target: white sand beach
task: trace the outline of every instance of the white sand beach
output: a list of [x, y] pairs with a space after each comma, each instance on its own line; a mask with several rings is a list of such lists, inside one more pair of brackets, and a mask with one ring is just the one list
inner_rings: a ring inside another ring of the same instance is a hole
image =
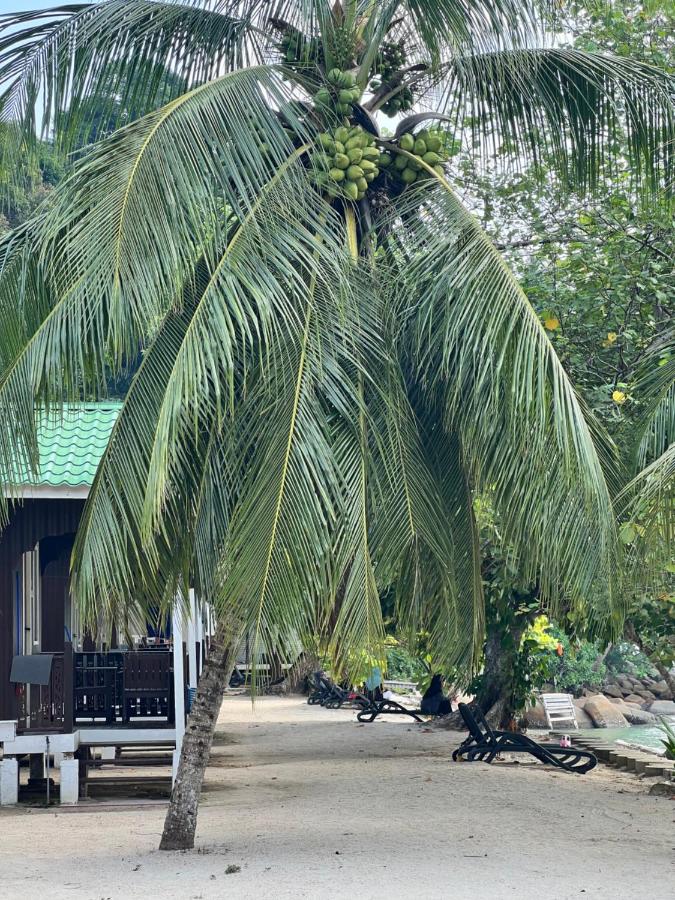
[[194, 852], [166, 854], [156, 851], [166, 806], [162, 802], [86, 801], [71, 809], [19, 809], [3, 811], [0, 856], [3, 900], [103, 900], [161, 897], [165, 900], [190, 900], [292, 898], [370, 900], [409, 898], [472, 900], [516, 897], [520, 900], [591, 898], [598, 900], [671, 900], [674, 852], [673, 802], [648, 795], [648, 783], [600, 765], [587, 776], [572, 776], [535, 765], [451, 763], [451, 751], [463, 736], [401, 720], [358, 726], [354, 712], [309, 707], [301, 697], [265, 697], [253, 707], [246, 696], [225, 698], [208, 772]]

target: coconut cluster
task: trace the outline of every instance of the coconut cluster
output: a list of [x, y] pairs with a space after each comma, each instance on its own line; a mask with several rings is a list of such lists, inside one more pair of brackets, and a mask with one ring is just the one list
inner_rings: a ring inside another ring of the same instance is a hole
[[447, 161], [449, 155], [446, 134], [440, 131], [424, 130], [416, 134], [406, 133], [399, 138], [398, 143], [400, 148], [413, 156], [413, 158], [402, 154], [397, 155], [394, 161], [394, 171], [399, 179], [407, 185], [412, 184], [418, 180], [431, 175], [422, 163], [426, 163], [439, 175], [445, 175], [443, 163]]
[[333, 109], [343, 116], [347, 116], [351, 113], [353, 105], [360, 101], [362, 94], [362, 89], [357, 85], [354, 73], [334, 68], [327, 73], [327, 84], [321, 86], [314, 96], [314, 100], [318, 107]]
[[343, 124], [332, 132], [324, 132], [319, 135], [321, 151], [314, 153], [312, 159], [315, 169], [315, 181], [332, 196], [341, 197], [354, 201], [363, 199], [371, 183], [379, 176], [381, 169], [391, 164], [391, 156], [380, 151], [376, 144], [376, 138], [358, 125], [350, 127]]
[[390, 90], [393, 95], [381, 106], [381, 111], [390, 117], [409, 110], [414, 106], [414, 96], [410, 87], [401, 85], [401, 77], [407, 62], [407, 55], [403, 41], [396, 42], [384, 42], [381, 47], [372, 69], [373, 78], [370, 84], [371, 90], [375, 92], [384, 86], [386, 90]]

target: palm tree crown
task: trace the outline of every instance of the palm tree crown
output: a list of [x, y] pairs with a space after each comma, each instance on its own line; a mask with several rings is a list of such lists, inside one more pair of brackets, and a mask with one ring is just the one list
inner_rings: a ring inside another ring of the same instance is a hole
[[[119, 371], [143, 349], [143, 356], [88, 501], [74, 554], [74, 588], [89, 618], [133, 602], [169, 602], [185, 580], [255, 633], [258, 648], [273, 641], [282, 653], [307, 632], [327, 635], [341, 660], [356, 648], [376, 649], [383, 630], [379, 593], [393, 587], [402, 624], [427, 628], [438, 664], [470, 666], [481, 641], [483, 612], [474, 497], [485, 494], [497, 513], [504, 541], [550, 602], [588, 602], [598, 579], [610, 579], [615, 552], [615, 519], [594, 431], [522, 289], [454, 189], [448, 163], [461, 123], [470, 121], [479, 155], [500, 146], [514, 170], [546, 154], [562, 180], [587, 189], [615, 163], [629, 161], [637, 184], [654, 191], [670, 178], [673, 121], [669, 84], [659, 72], [628, 61], [544, 46], [543, 17], [537, 5], [507, 0], [314, 0], [175, 2], [111, 0], [5, 17], [0, 49], [3, 117], [17, 126], [8, 132], [4, 155], [30, 152], [38, 124], [65, 151], [77, 150], [70, 174], [36, 218], [2, 245], [0, 303], [7, 330], [0, 342], [0, 410], [14, 425], [0, 432], [0, 463], [10, 473], [18, 455], [34, 461], [33, 403], [103, 392], [109, 370]], [[111, 133], [83, 148], [95, 116]], [[419, 111], [381, 134], [379, 124], [414, 107]], [[598, 617], [614, 613], [612, 594]]]

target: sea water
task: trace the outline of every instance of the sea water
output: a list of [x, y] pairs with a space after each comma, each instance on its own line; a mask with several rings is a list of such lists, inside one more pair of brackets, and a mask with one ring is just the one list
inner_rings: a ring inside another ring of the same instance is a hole
[[[654, 725], [648, 726], [631, 726], [623, 728], [591, 729], [580, 729], [579, 733], [599, 737], [610, 742], [619, 740], [636, 744], [662, 751], [664, 747], [662, 741], [665, 736], [662, 730]], [[675, 728], [675, 717], [664, 717], [671, 725]]]

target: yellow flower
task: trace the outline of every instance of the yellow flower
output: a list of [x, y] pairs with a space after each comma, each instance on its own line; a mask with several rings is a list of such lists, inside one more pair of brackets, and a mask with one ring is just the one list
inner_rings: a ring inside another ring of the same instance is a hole
[[551, 331], [555, 331], [560, 327], [560, 323], [557, 317], [550, 315], [544, 320], [544, 325], [547, 330]]
[[607, 341], [608, 345], [614, 344], [617, 339], [617, 333], [613, 332], [609, 332], [607, 335]]
[[619, 390], [615, 390], [612, 394], [612, 398], [614, 402], [620, 405], [624, 403], [627, 399], [625, 393]]

